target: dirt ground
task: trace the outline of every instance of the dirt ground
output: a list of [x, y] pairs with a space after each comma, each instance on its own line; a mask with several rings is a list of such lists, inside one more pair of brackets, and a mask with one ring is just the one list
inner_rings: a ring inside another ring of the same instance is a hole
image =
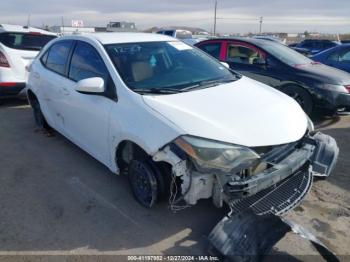
[[[4, 255], [113, 255], [131, 254], [147, 255], [163, 254], [170, 255], [200, 255], [207, 254], [207, 235], [213, 227], [225, 214], [225, 210], [214, 209], [210, 201], [205, 200], [193, 207], [174, 214], [168, 210], [167, 203], [163, 203], [150, 210], [143, 208], [133, 199], [126, 177], [113, 175], [108, 169], [59, 134], [48, 136], [36, 130], [32, 117], [31, 109], [24, 101], [13, 100], [0, 103], [0, 258], [15, 261], [11, 258]], [[309, 230], [341, 257], [343, 261], [350, 260], [350, 175], [350, 115], [338, 118], [316, 120], [318, 129], [335, 137], [340, 148], [340, 156], [334, 172], [326, 181], [315, 181], [311, 192], [300, 206], [286, 216]], [[289, 232], [274, 248], [273, 254], [289, 254], [291, 261], [317, 261], [320, 257], [311, 256], [318, 253], [308, 242]]]

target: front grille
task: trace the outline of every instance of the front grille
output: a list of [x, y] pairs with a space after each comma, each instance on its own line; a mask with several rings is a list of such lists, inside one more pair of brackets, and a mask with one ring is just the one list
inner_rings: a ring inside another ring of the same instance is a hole
[[273, 186], [263, 190], [252, 196], [234, 201], [230, 202], [230, 206], [233, 213], [239, 213], [245, 210], [250, 207], [256, 214], [260, 215], [267, 214], [271, 214], [280, 215], [293, 208], [298, 204], [299, 204], [309, 191], [311, 187], [312, 183], [312, 174], [308, 171], [303, 168], [297, 172], [293, 175], [282, 181]]

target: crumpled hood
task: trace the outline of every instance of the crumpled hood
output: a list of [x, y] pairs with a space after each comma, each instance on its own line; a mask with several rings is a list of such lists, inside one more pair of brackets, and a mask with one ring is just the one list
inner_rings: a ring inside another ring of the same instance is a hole
[[144, 102], [179, 127], [186, 134], [251, 147], [283, 144], [299, 140], [305, 134], [307, 127], [307, 118], [305, 114], [298, 104], [291, 98], [276, 90], [263, 84], [243, 76], [241, 79], [234, 82], [200, 90], [193, 91], [169, 95], [143, 96]]

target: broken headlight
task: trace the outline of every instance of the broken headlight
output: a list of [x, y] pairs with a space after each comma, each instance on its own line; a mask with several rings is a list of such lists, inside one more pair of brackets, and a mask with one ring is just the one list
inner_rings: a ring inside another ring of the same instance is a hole
[[232, 170], [237, 167], [245, 168], [250, 166], [257, 162], [260, 157], [257, 153], [246, 147], [226, 143], [207, 139], [190, 136], [181, 136], [174, 141], [176, 145], [189, 155], [194, 162], [199, 168], [204, 169], [215, 169], [223, 171], [228, 172]]

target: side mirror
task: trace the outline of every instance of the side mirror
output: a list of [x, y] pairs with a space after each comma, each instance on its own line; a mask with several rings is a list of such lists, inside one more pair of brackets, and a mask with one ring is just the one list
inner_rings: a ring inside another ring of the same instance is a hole
[[94, 78], [89, 78], [80, 80], [76, 85], [75, 90], [78, 92], [89, 94], [100, 94], [104, 92], [105, 90], [104, 85], [104, 81], [102, 78], [98, 77], [92, 77]]
[[230, 67], [228, 63], [220, 61], [221, 64], [225, 67], [229, 69]]

